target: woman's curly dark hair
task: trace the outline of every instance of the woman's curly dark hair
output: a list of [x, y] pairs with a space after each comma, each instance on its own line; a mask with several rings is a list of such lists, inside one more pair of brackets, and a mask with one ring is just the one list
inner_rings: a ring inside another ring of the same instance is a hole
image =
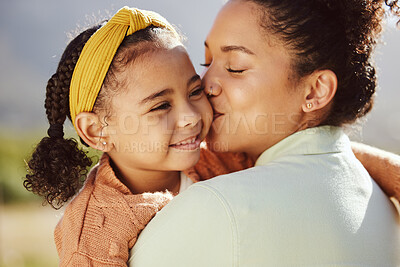
[[[89, 168], [92, 164], [92, 160], [87, 156], [87, 152], [80, 149], [78, 143], [74, 138], [63, 139], [63, 125], [67, 117], [71, 120], [69, 105], [69, 87], [74, 69], [85, 44], [94, 33], [103, 25], [99, 24], [82, 32], [68, 44], [60, 60], [56, 73], [49, 79], [46, 89], [45, 109], [50, 126], [47, 136], [40, 141], [27, 165], [28, 169], [23, 185], [27, 190], [44, 197], [46, 202], [56, 209], [62, 207], [64, 203], [74, 196], [82, 185], [86, 177]], [[121, 72], [138, 57], [147, 52], [160, 48], [170, 40], [179, 37], [166, 29], [150, 26], [124, 38], [115, 55], [107, 73], [93, 109], [95, 113], [101, 110], [109, 114], [111, 109], [111, 98], [121, 92], [124, 82], [117, 78], [117, 74]], [[81, 143], [87, 146], [81, 138]]]
[[334, 125], [338, 126], [352, 122], [368, 113], [372, 107], [376, 84], [376, 73], [370, 57], [382, 29], [381, 25], [385, 14], [385, 4], [395, 16], [400, 17], [400, 11], [398, 0], [270, 0], [244, 0], [258, 4], [261, 8], [260, 24], [269, 33], [273, 33], [294, 55], [292, 65], [295, 77], [301, 78], [317, 70], [330, 69], [338, 76], [338, 86], [331, 110], [321, 125]]

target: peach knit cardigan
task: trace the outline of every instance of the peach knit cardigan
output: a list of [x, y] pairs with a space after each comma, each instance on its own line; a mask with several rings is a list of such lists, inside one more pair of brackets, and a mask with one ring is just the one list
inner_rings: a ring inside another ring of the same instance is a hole
[[[164, 207], [173, 197], [169, 192], [146, 193], [133, 195], [130, 191], [115, 175], [110, 165], [108, 154], [103, 154], [99, 164], [91, 170], [83, 188], [79, 193], [67, 206], [63, 217], [55, 228], [55, 241], [60, 260], [60, 266], [125, 266], [129, 256], [129, 251], [135, 243], [140, 232], [160, 209]], [[243, 153], [215, 153], [202, 149], [198, 164], [184, 173], [195, 182], [208, 179], [215, 176], [241, 170], [254, 166], [253, 162]]]

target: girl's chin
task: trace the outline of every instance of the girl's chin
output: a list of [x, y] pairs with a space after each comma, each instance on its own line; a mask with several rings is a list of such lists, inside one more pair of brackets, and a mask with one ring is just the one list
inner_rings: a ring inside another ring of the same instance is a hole
[[197, 151], [181, 151], [174, 153], [174, 156], [173, 161], [176, 165], [176, 169], [179, 170], [185, 170], [190, 168], [197, 164], [200, 158], [200, 149], [197, 149]]

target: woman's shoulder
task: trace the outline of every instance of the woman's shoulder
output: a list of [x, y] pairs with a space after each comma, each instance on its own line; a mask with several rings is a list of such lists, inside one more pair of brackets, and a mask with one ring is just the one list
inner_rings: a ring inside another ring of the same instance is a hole
[[258, 203], [264, 202], [267, 209], [272, 208], [292, 206], [290, 203], [296, 203], [301, 206], [314, 206], [316, 203], [330, 205], [335, 201], [339, 201], [341, 197], [356, 198], [360, 201], [368, 202], [367, 196], [371, 194], [371, 186], [372, 182], [367, 172], [360, 167], [356, 166], [352, 166], [348, 168], [339, 164], [343, 163], [352, 164], [352, 162], [342, 162], [341, 156], [335, 155], [327, 155], [325, 159], [319, 155], [311, 156], [306, 160], [296, 161], [289, 157], [272, 161], [265, 165], [257, 166], [229, 174], [221, 175], [209, 180], [198, 183], [193, 186], [200, 186], [205, 187], [219, 195], [227, 201], [241, 205], [240, 201], [244, 199], [249, 200], [259, 198]]

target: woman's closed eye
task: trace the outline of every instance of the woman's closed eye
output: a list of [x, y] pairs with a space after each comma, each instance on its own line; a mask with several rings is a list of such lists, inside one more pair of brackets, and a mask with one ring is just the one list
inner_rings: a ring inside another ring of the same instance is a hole
[[234, 73], [239, 74], [244, 72], [245, 71], [247, 70], [243, 69], [237, 69], [227, 68], [227, 71], [231, 73]]
[[166, 110], [170, 108], [171, 106], [172, 105], [168, 102], [164, 102], [159, 105], [151, 109], [150, 112], [162, 110]]
[[[230, 67], [229, 67], [225, 69], [227, 70], [227, 71], [231, 73], [234, 73], [238, 74], [242, 73], [246, 71], [246, 69], [234, 69]], [[207, 63], [203, 63], [205, 64], [200, 64], [200, 66], [208, 68], [211, 64]]]

